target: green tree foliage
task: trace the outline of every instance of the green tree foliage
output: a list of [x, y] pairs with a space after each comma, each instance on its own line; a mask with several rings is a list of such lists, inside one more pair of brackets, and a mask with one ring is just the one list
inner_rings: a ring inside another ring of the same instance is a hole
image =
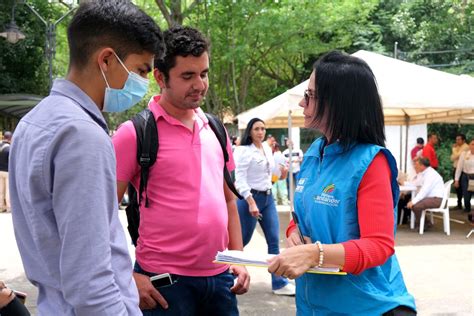
[[[314, 61], [322, 54], [335, 48], [350, 53], [363, 49], [392, 55], [394, 42], [399, 41], [400, 58], [423, 65], [442, 64], [453, 64], [457, 66], [445, 70], [455, 73], [473, 72], [473, 32], [474, 0], [341, 0], [333, 1], [287, 0], [133, 0], [164, 29], [175, 23], [180, 23], [198, 28], [212, 41], [211, 52], [210, 87], [204, 106], [204, 110], [218, 114], [236, 114], [260, 104], [308, 78]], [[16, 22], [27, 36], [25, 40], [13, 45], [0, 38], [0, 93], [11, 93], [20, 92], [46, 95], [48, 87], [47, 63], [44, 53], [45, 34], [43, 24], [23, 5], [18, 4]], [[66, 36], [67, 20], [59, 24], [56, 37], [57, 43], [57, 53], [54, 60], [54, 76], [59, 77], [66, 75], [68, 61], [68, 50]], [[112, 129], [145, 106], [152, 95], [159, 93], [159, 88], [150, 74], [150, 91], [140, 104], [127, 112], [106, 115]], [[67, 11], [64, 6], [41, 0], [26, 0], [51, 22]], [[0, 26], [10, 22], [11, 0], [0, 2]], [[422, 54], [421, 51], [436, 51], [441, 50], [462, 50], [457, 52], [437, 54]]]
[[[25, 34], [26, 38], [15, 44], [9, 43], [2, 38], [0, 40], [0, 94], [15, 93], [25, 93], [41, 95], [45, 95], [48, 90], [48, 64], [44, 55], [45, 43], [45, 26], [37, 17], [33, 15], [25, 5], [17, 4], [15, 12], [15, 20], [21, 31]], [[58, 15], [62, 10], [60, 6], [50, 4], [46, 1], [40, 0], [30, 0], [29, 3], [43, 16], [47, 18], [52, 18]], [[13, 1], [2, 1], [0, 4], [0, 26], [3, 30], [11, 20]]]
[[403, 2], [397, 12], [392, 19], [391, 28], [388, 33], [398, 41], [400, 50], [407, 53], [402, 53], [400, 57], [406, 60], [425, 65], [435, 66], [462, 65], [457, 72], [474, 72], [474, 2], [464, 0], [416, 0]]
[[318, 56], [327, 51], [336, 48], [352, 52], [356, 36], [353, 30], [363, 28], [371, 11], [377, 3], [376, 1], [338, 1], [334, 2], [320, 1], [237, 1], [223, 0], [201, 2], [185, 22], [199, 28], [211, 39], [212, 45], [210, 83], [210, 90], [206, 103], [206, 110], [213, 112], [229, 111], [237, 113], [259, 104], [308, 78], [312, 64]]

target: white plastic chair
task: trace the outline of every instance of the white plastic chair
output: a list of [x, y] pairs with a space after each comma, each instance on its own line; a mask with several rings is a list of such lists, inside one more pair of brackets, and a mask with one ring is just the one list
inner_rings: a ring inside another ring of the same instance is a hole
[[[423, 234], [424, 230], [424, 227], [426, 212], [430, 212], [431, 218], [431, 223], [434, 223], [433, 216], [433, 212], [438, 212], [443, 214], [443, 223], [444, 231], [449, 237], [450, 233], [450, 222], [448, 202], [451, 186], [454, 180], [448, 180], [444, 185], [444, 192], [442, 201], [440, 207], [436, 208], [426, 209], [422, 211], [420, 219], [420, 223], [419, 234]], [[414, 216], [411, 217], [414, 218]]]
[[472, 234], [474, 233], [474, 229], [471, 229], [471, 230], [466, 237], [467, 238], [469, 238], [471, 235]]

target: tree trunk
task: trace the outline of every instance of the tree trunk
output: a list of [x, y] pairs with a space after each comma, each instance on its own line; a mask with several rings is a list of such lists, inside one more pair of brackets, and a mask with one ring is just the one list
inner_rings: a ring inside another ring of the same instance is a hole
[[200, 3], [200, 0], [194, 0], [183, 12], [182, 7], [182, 0], [170, 0], [169, 9], [164, 0], [154, 0], [159, 8], [169, 27], [176, 25], [182, 25], [184, 20], [194, 9], [196, 5]]

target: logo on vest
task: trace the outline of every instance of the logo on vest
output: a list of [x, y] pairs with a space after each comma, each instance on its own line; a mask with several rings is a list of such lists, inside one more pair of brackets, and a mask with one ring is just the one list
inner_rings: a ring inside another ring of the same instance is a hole
[[317, 195], [314, 196], [314, 199], [315, 203], [321, 204], [333, 207], [338, 207], [340, 202], [340, 200], [335, 198], [333, 194], [331, 194], [335, 191], [336, 187], [334, 184], [331, 184], [326, 186], [323, 190], [321, 194]]
[[295, 189], [295, 193], [297, 192], [301, 192], [303, 191], [306, 180], [306, 178], [300, 178]]

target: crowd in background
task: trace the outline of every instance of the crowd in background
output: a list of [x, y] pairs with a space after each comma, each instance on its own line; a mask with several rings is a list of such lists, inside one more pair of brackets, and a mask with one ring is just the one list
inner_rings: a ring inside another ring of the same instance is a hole
[[[436, 149], [438, 142], [438, 135], [432, 133], [428, 135], [428, 141], [425, 146], [423, 138], [417, 138], [416, 144], [411, 151], [411, 157], [415, 172], [416, 173], [407, 177], [403, 175], [399, 178], [401, 184], [414, 184], [417, 188], [416, 197], [412, 197], [410, 192], [401, 195], [398, 207], [399, 211], [403, 208], [414, 211], [416, 218], [416, 225], [419, 225], [419, 218], [422, 210], [429, 208], [439, 208], [445, 193], [445, 189], [443, 180], [441, 176], [437, 171], [439, 164]], [[474, 191], [474, 160], [472, 156], [474, 153], [474, 138], [468, 142], [464, 134], [459, 133], [456, 136], [454, 144], [452, 146], [450, 160], [452, 164], [452, 178], [454, 181], [454, 188], [457, 203], [454, 209], [463, 210], [467, 213], [468, 222], [473, 223], [473, 216], [470, 202]], [[428, 229], [432, 223], [427, 223]], [[408, 217], [409, 212], [404, 212]], [[405, 222], [406, 218], [401, 220]]]

